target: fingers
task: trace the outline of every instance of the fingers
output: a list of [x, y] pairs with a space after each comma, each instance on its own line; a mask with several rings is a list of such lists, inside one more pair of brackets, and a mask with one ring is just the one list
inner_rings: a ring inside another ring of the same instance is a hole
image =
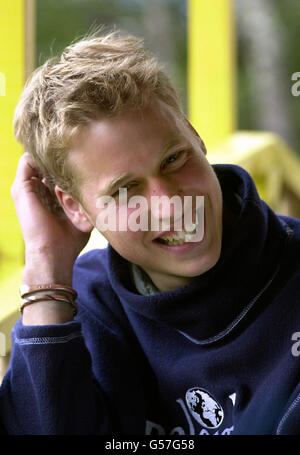
[[39, 171], [37, 167], [29, 153], [24, 153], [21, 157], [18, 164], [16, 174], [16, 179], [20, 181], [27, 181], [31, 179], [32, 177], [36, 177], [40, 178], [41, 176]]
[[14, 200], [15, 200], [17, 196], [20, 192], [20, 190], [25, 189], [29, 191], [35, 190], [36, 185], [41, 182], [41, 176], [39, 171], [35, 164], [33, 159], [29, 153], [24, 153], [21, 157], [18, 163], [15, 178], [11, 188], [11, 194]]

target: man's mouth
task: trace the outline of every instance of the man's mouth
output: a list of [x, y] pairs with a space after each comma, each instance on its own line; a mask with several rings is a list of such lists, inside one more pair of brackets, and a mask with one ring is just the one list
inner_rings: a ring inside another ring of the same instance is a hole
[[169, 246], [179, 245], [182, 245], [191, 241], [191, 237], [195, 235], [197, 227], [197, 223], [196, 223], [189, 226], [187, 226], [186, 229], [180, 231], [176, 231], [161, 233], [158, 238], [157, 236], [154, 240], [158, 242]]

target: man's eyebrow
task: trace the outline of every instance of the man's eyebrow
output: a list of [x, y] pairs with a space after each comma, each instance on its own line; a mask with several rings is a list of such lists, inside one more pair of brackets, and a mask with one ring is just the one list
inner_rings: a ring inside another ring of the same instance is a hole
[[121, 186], [122, 182], [123, 182], [133, 177], [133, 174], [131, 173], [125, 173], [111, 180], [104, 188], [100, 190], [98, 194], [100, 195], [109, 194], [115, 188]]
[[[113, 179], [102, 189], [98, 192], [98, 196], [109, 194], [116, 188], [121, 186], [122, 183], [129, 179], [130, 179], [134, 178], [134, 174], [130, 173], [124, 173], [119, 176]], [[182, 138], [175, 136], [166, 145], [162, 150], [160, 154], [160, 157], [164, 156], [169, 150], [171, 148], [178, 144], [182, 139]]]

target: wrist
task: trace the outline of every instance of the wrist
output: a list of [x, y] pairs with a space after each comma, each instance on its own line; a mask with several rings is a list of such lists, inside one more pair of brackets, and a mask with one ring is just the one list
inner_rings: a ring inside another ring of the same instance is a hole
[[22, 284], [35, 285], [56, 283], [68, 286], [72, 286], [72, 280], [73, 272], [72, 268], [66, 268], [64, 269], [60, 266], [55, 267], [48, 264], [42, 263], [36, 264], [30, 263], [32, 264], [26, 264], [23, 271], [22, 280]]
[[70, 260], [67, 262], [61, 251], [58, 253], [50, 249], [41, 251], [39, 250], [34, 251], [26, 249], [25, 254], [25, 266], [23, 272], [23, 283], [31, 285], [50, 283], [57, 283], [72, 286], [72, 278], [74, 261]]
[[[58, 284], [72, 287], [73, 263], [69, 265], [62, 263], [62, 254], [53, 256], [53, 252], [49, 251], [45, 254], [36, 253], [27, 251], [25, 255], [25, 265], [22, 278], [22, 283], [30, 286], [41, 285]], [[44, 325], [59, 324], [71, 321], [74, 317], [71, 305], [63, 302], [47, 301], [39, 301], [26, 306], [23, 310], [23, 325]]]
[[22, 321], [23, 325], [45, 325], [60, 324], [72, 321], [73, 319], [73, 314], [72, 309], [70, 305], [66, 303], [54, 302], [47, 302], [42, 302], [34, 303], [25, 307], [23, 311]]

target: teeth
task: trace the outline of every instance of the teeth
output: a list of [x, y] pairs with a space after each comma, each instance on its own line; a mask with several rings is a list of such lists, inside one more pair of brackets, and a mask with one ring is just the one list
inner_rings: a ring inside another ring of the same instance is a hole
[[196, 234], [196, 229], [199, 222], [198, 212], [197, 214], [196, 212], [196, 221], [195, 223], [191, 223], [191, 225], [186, 226], [186, 230], [179, 231], [171, 235], [165, 235], [161, 236], [158, 240], [165, 244], [170, 245], [180, 245], [190, 241], [194, 234]]
[[197, 223], [189, 225], [188, 225], [185, 230], [184, 232], [190, 234], [195, 234], [196, 232]]
[[[160, 241], [168, 245], [180, 245], [185, 243], [186, 241], [186, 236], [189, 234], [187, 233], [191, 234], [191, 231], [182, 230], [171, 235], [164, 235], [159, 238]], [[195, 227], [194, 231], [196, 229]]]
[[196, 219], [195, 223], [193, 223], [190, 225], [186, 226], [186, 232], [191, 235], [195, 234], [196, 233], [196, 229], [199, 223], [199, 216], [197, 210], [196, 212]]
[[195, 234], [197, 234], [197, 228], [199, 224], [200, 220], [200, 212], [201, 206], [200, 209], [196, 210], [196, 218], [195, 223], [192, 223], [188, 225], [185, 225], [185, 229], [181, 231], [178, 231], [172, 234], [167, 234], [160, 236], [162, 237], [157, 238], [158, 241], [164, 244], [172, 246], [173, 245], [181, 245], [187, 242], [192, 242], [196, 241], [195, 238]]
[[170, 246], [175, 245], [181, 245], [185, 243], [185, 240], [181, 239], [160, 238], [159, 240], [163, 243]]

